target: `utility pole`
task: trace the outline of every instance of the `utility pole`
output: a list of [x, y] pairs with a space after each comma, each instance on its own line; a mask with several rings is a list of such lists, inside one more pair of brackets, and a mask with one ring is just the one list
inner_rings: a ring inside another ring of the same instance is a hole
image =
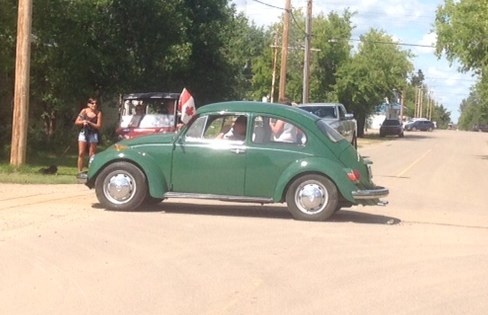
[[423, 108], [424, 92], [422, 88], [420, 89], [420, 93], [419, 114], [420, 112], [419, 117], [422, 118], [423, 116]]
[[403, 122], [403, 118], [404, 112], [403, 114], [404, 102], [404, 98], [405, 92], [406, 94], [405, 87], [401, 93], [400, 91], [400, 121]]
[[11, 155], [10, 160], [10, 164], [17, 167], [25, 163], [26, 159], [26, 148], [29, 104], [29, 93], [30, 55], [32, 13], [32, 0], [18, 0], [18, 7], [17, 39], [16, 50], [16, 63], [15, 78], [14, 101], [12, 128]]
[[272, 79], [272, 84], [271, 89], [270, 102], [273, 103], [274, 101], [275, 88], [276, 74], [277, 59], [278, 53], [278, 33], [277, 31], [273, 34], [275, 35], [274, 39], [273, 52], [273, 60]]
[[279, 86], [279, 101], [283, 101], [286, 96], [286, 78], [287, 66], [288, 44], [288, 38], [290, 18], [291, 6], [291, 0], [285, 0], [285, 8], [283, 28], [281, 59], [280, 79]]
[[309, 99], [309, 81], [310, 77], [309, 73], [310, 65], [310, 56], [311, 38], [312, 4], [312, 0], [307, 0], [307, 10], [305, 26], [305, 44], [304, 59], [303, 80], [303, 84], [302, 103], [308, 103]]

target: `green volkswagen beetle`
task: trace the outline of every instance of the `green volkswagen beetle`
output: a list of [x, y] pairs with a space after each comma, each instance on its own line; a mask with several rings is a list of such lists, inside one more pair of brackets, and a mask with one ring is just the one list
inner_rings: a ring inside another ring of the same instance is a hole
[[243, 101], [210, 104], [200, 107], [191, 121], [176, 134], [156, 134], [119, 142], [94, 156], [90, 162], [85, 184], [91, 189], [95, 189], [98, 200], [106, 209], [123, 210], [136, 210], [144, 204], [157, 203], [168, 198], [195, 198], [242, 202], [269, 203], [286, 203], [290, 212], [295, 219], [315, 221], [327, 220], [336, 210], [358, 204], [367, 205], [387, 204], [379, 199], [388, 196], [388, 189], [374, 185], [371, 178], [370, 162], [362, 158], [351, 144], [320, 118], [298, 108], [286, 105]]

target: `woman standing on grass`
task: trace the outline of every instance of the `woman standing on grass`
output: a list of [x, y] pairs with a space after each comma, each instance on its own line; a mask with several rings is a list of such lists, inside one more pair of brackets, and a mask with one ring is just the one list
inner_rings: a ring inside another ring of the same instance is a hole
[[97, 107], [97, 101], [93, 98], [89, 98], [86, 108], [81, 110], [75, 121], [75, 125], [81, 127], [78, 137], [78, 156], [77, 165], [79, 174], [83, 172], [85, 155], [88, 147], [89, 157], [93, 156], [96, 152], [97, 145], [99, 142], [99, 132], [102, 126], [102, 113]]

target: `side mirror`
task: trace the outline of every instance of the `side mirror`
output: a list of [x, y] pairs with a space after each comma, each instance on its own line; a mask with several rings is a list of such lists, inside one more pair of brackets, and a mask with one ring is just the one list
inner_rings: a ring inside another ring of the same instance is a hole
[[348, 113], [346, 114], [345, 115], [345, 119], [350, 120], [354, 119], [354, 115], [349, 113]]

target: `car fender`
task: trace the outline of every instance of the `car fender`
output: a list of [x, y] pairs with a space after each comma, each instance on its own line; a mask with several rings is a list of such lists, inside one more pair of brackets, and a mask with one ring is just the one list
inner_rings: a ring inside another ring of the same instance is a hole
[[278, 180], [273, 197], [274, 202], [278, 202], [283, 201], [288, 187], [294, 179], [300, 176], [311, 173], [324, 175], [332, 180], [336, 184], [337, 188], [344, 198], [353, 203], [356, 204], [352, 196], [352, 192], [358, 188], [351, 182], [350, 182], [347, 176], [346, 169], [343, 165], [333, 160], [325, 158], [311, 158], [308, 158], [297, 160], [286, 169], [284, 171]]
[[149, 192], [152, 197], [159, 198], [163, 197], [164, 193], [168, 191], [168, 180], [162, 171], [157, 165], [157, 163], [151, 155], [143, 154], [134, 150], [129, 150], [121, 152], [114, 150], [112, 153], [104, 152], [103, 158], [99, 159], [95, 158], [90, 165], [88, 173], [88, 179], [87, 186], [93, 188], [95, 184], [96, 178], [101, 171], [107, 166], [112, 163], [126, 161], [138, 166], [144, 173], [147, 179]]

